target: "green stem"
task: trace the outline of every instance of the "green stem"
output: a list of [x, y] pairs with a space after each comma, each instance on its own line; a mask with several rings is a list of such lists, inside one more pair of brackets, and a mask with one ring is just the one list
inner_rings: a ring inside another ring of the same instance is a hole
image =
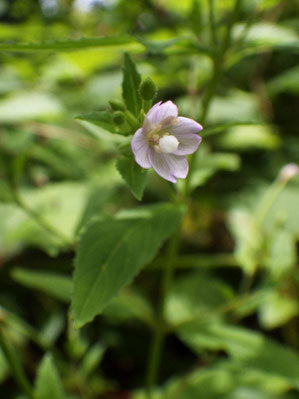
[[172, 237], [169, 243], [168, 252], [162, 279], [159, 305], [157, 314], [158, 320], [157, 326], [155, 330], [149, 352], [148, 366], [146, 378], [147, 394], [148, 399], [152, 399], [153, 395], [153, 389], [156, 384], [159, 372], [162, 354], [163, 346], [167, 332], [166, 325], [166, 318], [165, 311], [167, 297], [173, 278], [175, 270], [174, 266], [176, 262], [174, 262], [178, 249], [180, 234], [180, 228]]
[[217, 39], [215, 21], [215, 11], [214, 13], [215, 7], [214, 0], [209, 0], [208, 3], [209, 21], [210, 33], [211, 39], [211, 43], [214, 48], [217, 46]]
[[36, 212], [25, 203], [19, 194], [16, 188], [12, 187], [12, 192], [15, 202], [21, 209], [44, 229], [57, 239], [57, 237], [61, 240], [62, 244], [66, 247], [71, 247], [73, 246], [73, 242], [67, 237], [62, 233], [56, 229], [44, 219]]
[[34, 395], [31, 387], [23, 370], [21, 365], [18, 360], [10, 344], [9, 344], [1, 327], [0, 328], [0, 346], [11, 369], [12, 374], [16, 381], [19, 386], [30, 399], [34, 399]]
[[[229, 21], [227, 28], [226, 34], [221, 44], [219, 52], [216, 51], [213, 60], [213, 73], [208, 87], [202, 103], [202, 109], [200, 119], [200, 123], [204, 125], [206, 121], [209, 109], [213, 98], [216, 92], [217, 87], [222, 75], [222, 71], [225, 60], [226, 53], [230, 45], [231, 41], [231, 35], [232, 29], [238, 17], [239, 12], [242, 0], [236, 0], [232, 15]], [[189, 173], [185, 181], [185, 188], [184, 190], [186, 198], [188, 196], [190, 189], [190, 182], [192, 175], [193, 170], [196, 162], [196, 152], [190, 156]], [[213, 4], [212, 0], [209, 1], [211, 12], [212, 13], [212, 8]], [[213, 18], [210, 17], [210, 24], [214, 23]], [[214, 31], [214, 27], [211, 25], [210, 28], [212, 33]]]
[[271, 185], [267, 191], [256, 209], [255, 213], [255, 217], [258, 224], [261, 225], [263, 222], [266, 216], [273, 204], [284, 189], [288, 181], [284, 180], [276, 179]]
[[125, 110], [124, 113], [128, 122], [133, 129], [137, 129], [139, 127], [139, 123], [137, 119], [129, 110]]

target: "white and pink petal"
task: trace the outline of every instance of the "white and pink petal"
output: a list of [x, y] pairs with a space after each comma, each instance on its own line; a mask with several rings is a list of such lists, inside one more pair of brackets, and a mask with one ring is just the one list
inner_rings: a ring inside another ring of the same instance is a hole
[[178, 156], [171, 154], [160, 153], [154, 150], [155, 149], [150, 149], [149, 154], [149, 159], [151, 164], [153, 168], [156, 172], [158, 174], [163, 178], [171, 182], [175, 183], [177, 178], [185, 178], [188, 173], [188, 164], [187, 160], [183, 157]]
[[142, 127], [135, 132], [135, 133], [131, 142], [131, 146], [135, 159], [136, 162], [143, 168], [150, 168], [151, 166], [148, 156], [149, 148], [149, 144], [147, 140], [146, 136], [143, 132]]
[[156, 104], [150, 109], [145, 118], [145, 127], [151, 126], [153, 127], [157, 126], [162, 123], [164, 119], [176, 118], [178, 114], [178, 110], [176, 105], [170, 101], [168, 101], [164, 103], [160, 102]]

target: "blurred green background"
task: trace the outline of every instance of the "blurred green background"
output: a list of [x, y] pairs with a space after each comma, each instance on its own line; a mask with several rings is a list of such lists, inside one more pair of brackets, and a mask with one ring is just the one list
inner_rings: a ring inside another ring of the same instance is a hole
[[[158, 88], [157, 101], [173, 100], [179, 107], [181, 114], [201, 122], [207, 102], [202, 142], [191, 182], [192, 195], [183, 225], [183, 238], [175, 283], [167, 301], [167, 317], [170, 328], [163, 357], [161, 374], [155, 398], [184, 399], [295, 399], [299, 397], [299, 281], [298, 258], [299, 218], [299, 180], [296, 169], [284, 169], [290, 163], [299, 164], [298, 114], [299, 110], [299, 0], [242, 0], [236, 16], [219, 74], [215, 80], [215, 55], [225, 39], [226, 29], [234, 15], [235, 0], [74, 0], [0, 0], [0, 305], [0, 327], [11, 349], [0, 351], [0, 396], [5, 399], [26, 397], [14, 378], [7, 356], [14, 347], [15, 364], [22, 366], [28, 381], [39, 386], [50, 380], [52, 388], [45, 393], [37, 387], [37, 399], [86, 398], [144, 398], [143, 388], [148, 344], [164, 251], [138, 277], [132, 286], [124, 290], [93, 323], [78, 331], [74, 330], [68, 311], [72, 286], [73, 252], [65, 250], [60, 240], [35, 221], [34, 211], [42, 216], [47, 225], [54, 226], [67, 241], [78, 237], [85, 223], [95, 216], [114, 215], [119, 209], [138, 206], [115, 167], [115, 158], [123, 138], [109, 133], [99, 124], [78, 118], [83, 114], [109, 109], [108, 100], [121, 97], [123, 53], [129, 52], [141, 74], [152, 78]], [[151, 172], [144, 196], [145, 203], [169, 200], [169, 187]], [[105, 42], [100, 37], [113, 37]]]

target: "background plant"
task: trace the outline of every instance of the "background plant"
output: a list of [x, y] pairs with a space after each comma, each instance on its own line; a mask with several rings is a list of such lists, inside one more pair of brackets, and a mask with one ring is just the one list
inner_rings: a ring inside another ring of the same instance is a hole
[[[1, 269], [0, 392], [4, 398], [113, 398], [296, 399], [299, 391], [298, 322], [298, 181], [296, 165], [299, 161], [297, 132], [298, 120], [298, 1], [259, 0], [137, 1], [96, 2], [93, 8], [83, 1], [4, 1], [0, 2], [1, 23], [0, 114], [0, 257]], [[189, 158], [190, 172], [187, 179], [173, 185], [163, 180], [152, 171], [144, 172], [135, 164], [130, 148], [131, 136], [140, 125], [152, 103], [171, 100], [179, 106], [180, 114], [196, 120], [204, 126], [203, 141], [195, 155]], [[141, 98], [139, 85], [148, 78], [154, 82], [158, 90], [153, 100]]]

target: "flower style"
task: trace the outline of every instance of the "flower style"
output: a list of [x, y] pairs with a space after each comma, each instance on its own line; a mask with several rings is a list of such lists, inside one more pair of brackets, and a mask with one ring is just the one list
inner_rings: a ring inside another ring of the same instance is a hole
[[161, 177], [171, 182], [176, 183], [176, 178], [186, 178], [188, 171], [188, 163], [185, 156], [194, 153], [197, 149], [201, 141], [201, 137], [197, 133], [202, 130], [202, 126], [193, 120], [185, 117], [178, 117], [178, 110], [175, 104], [170, 101], [164, 103], [160, 102], [154, 105], [146, 115], [142, 128], [138, 129], [135, 133], [132, 140], [131, 145], [135, 160], [142, 168], [148, 168], [152, 167]]

